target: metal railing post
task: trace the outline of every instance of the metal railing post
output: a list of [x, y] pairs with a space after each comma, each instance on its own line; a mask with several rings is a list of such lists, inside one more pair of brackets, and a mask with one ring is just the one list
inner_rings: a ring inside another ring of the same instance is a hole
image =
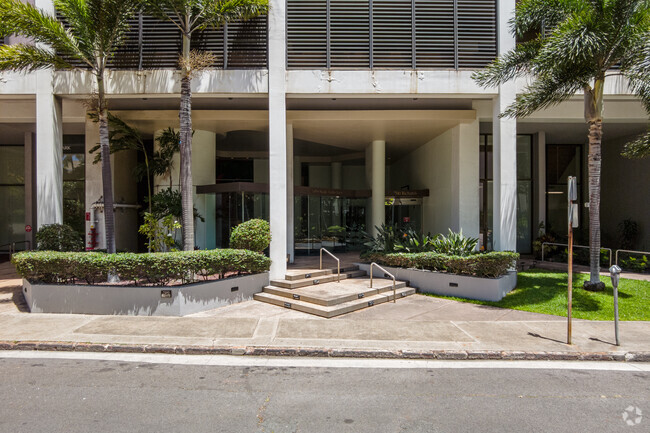
[[340, 283], [340, 259], [335, 256], [325, 248], [321, 248], [320, 251], [320, 265], [319, 269], [322, 270], [323, 268], [323, 254], [322, 256], [323, 251], [324, 251], [333, 258], [337, 261], [337, 283]]
[[373, 267], [376, 267], [383, 271], [383, 272], [391, 277], [393, 281], [393, 300], [395, 304], [396, 302], [396, 281], [395, 276], [382, 267], [373, 261], [370, 266], [370, 288], [372, 288], [373, 284]]

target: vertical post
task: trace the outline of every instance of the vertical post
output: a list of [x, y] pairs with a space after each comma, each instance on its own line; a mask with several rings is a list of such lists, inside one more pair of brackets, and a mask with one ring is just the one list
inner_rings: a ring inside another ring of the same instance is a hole
[[[516, 93], [516, 85], [513, 80], [498, 87], [498, 94], [493, 103], [493, 170], [494, 176], [493, 189], [493, 245], [495, 250], [504, 251], [516, 251], [516, 207], [517, 199], [516, 154], [516, 119], [500, 118], [499, 115], [511, 104], [515, 101]], [[509, 32], [508, 22], [514, 16], [515, 0], [504, 0], [499, 2], [497, 14], [498, 27], [498, 54], [503, 55], [515, 46], [515, 39]]]
[[577, 199], [577, 187], [576, 178], [570, 175], [568, 178], [568, 240], [568, 281], [567, 326], [567, 344], [572, 344], [572, 289], [573, 267], [573, 228], [577, 226], [576, 206], [575, 202]]
[[37, 212], [36, 221], [39, 228], [46, 224], [63, 223], [63, 138], [62, 101], [54, 95], [53, 82], [53, 74], [51, 70], [36, 71], [37, 77], [36, 114], [36, 167], [35, 171]]
[[272, 279], [283, 278], [286, 272], [287, 236], [287, 146], [286, 97], [286, 2], [282, 0], [271, 0], [268, 18], [268, 26], [269, 100], [269, 159], [270, 223], [272, 239], [270, 247], [270, 257], [272, 261], [270, 275]]
[[372, 143], [372, 168], [371, 181], [372, 195], [371, 204], [372, 212], [371, 219], [372, 223], [371, 232], [373, 236], [377, 234], [377, 228], [385, 223], [385, 140], [374, 140]]
[[609, 268], [611, 280], [613, 288], [614, 302], [615, 326], [615, 337], [616, 345], [620, 347], [619, 330], [619, 326], [618, 297], [618, 286], [620, 278], [621, 269], [618, 265], [614, 265]]

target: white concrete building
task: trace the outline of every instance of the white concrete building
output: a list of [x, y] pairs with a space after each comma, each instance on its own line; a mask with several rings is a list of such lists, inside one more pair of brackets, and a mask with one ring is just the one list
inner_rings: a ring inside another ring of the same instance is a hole
[[[259, 216], [270, 220], [273, 239], [270, 251], [273, 277], [284, 275], [287, 256], [316, 252], [322, 245], [336, 250], [359, 248], [360, 233], [386, 222], [412, 226], [415, 230], [436, 233], [462, 229], [465, 234], [480, 238], [483, 248], [530, 253], [541, 222], [561, 236], [565, 230], [566, 176], [578, 175], [582, 202], [587, 199], [586, 132], [580, 94], [574, 100], [519, 121], [499, 118], [497, 114], [513, 101], [523, 82], [485, 90], [472, 81], [471, 73], [515, 45], [506, 25], [514, 10], [515, 1], [479, 0], [272, 0], [269, 16], [205, 32], [196, 41], [196, 47], [217, 53], [217, 65], [193, 80], [193, 175], [196, 188], [195, 205], [205, 220], [196, 223], [196, 243], [199, 248], [226, 246], [230, 227], [246, 219]], [[34, 228], [65, 221], [88, 234], [93, 224], [98, 232], [98, 249], [103, 245], [100, 168], [87, 151], [98, 143], [98, 126], [87, 118], [84, 102], [94, 90], [92, 76], [80, 71], [44, 71], [26, 75], [5, 73], [0, 78], [0, 244], [33, 240]], [[134, 19], [132, 37], [116, 57], [108, 79], [109, 109], [142, 132], [150, 147], [162, 129], [178, 126], [180, 80], [175, 68], [180, 38], [173, 27], [150, 18]], [[602, 192], [603, 246], [618, 246], [617, 225], [627, 217], [637, 222], [641, 231], [636, 248], [650, 250], [650, 202], [646, 188], [650, 161], [627, 161], [619, 156], [622, 142], [647, 128], [647, 115], [620, 79], [607, 81]], [[143, 250], [137, 231], [146, 190], [130, 173], [139, 160], [136, 154], [120, 153], [113, 156], [118, 250]], [[178, 163], [171, 178], [154, 179], [156, 190], [178, 186]], [[54, 10], [50, 0], [34, 0], [39, 7]], [[585, 230], [588, 210], [583, 208], [581, 219]]]

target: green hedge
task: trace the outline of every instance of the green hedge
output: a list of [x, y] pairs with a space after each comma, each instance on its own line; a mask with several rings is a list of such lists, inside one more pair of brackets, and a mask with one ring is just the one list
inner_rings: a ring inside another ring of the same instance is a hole
[[508, 270], [515, 268], [519, 253], [511, 252], [496, 252], [480, 253], [467, 256], [453, 256], [431, 252], [424, 253], [394, 253], [390, 254], [374, 253], [367, 254], [362, 257], [364, 260], [373, 261], [381, 265], [406, 268], [415, 268], [464, 275], [488, 278], [495, 278], [507, 274]]
[[245, 250], [219, 249], [162, 253], [145, 253], [141, 254], [129, 253], [110, 254], [91, 252], [68, 253], [49, 251], [24, 252], [13, 255], [12, 262], [15, 266], [19, 275], [31, 282], [70, 284], [95, 284], [107, 282], [109, 272], [118, 276], [121, 281], [129, 281], [137, 285], [157, 285], [162, 286], [177, 282], [187, 284], [216, 275], [222, 277], [227, 273], [256, 273], [267, 271], [270, 266], [270, 259], [261, 254]]

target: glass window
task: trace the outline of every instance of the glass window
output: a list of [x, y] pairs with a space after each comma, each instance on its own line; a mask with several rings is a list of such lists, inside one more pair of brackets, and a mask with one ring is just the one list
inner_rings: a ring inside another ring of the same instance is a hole
[[63, 221], [81, 234], [85, 234], [85, 136], [81, 135], [64, 135], [63, 152]]
[[567, 184], [569, 176], [577, 176], [578, 200], [580, 209], [581, 187], [581, 145], [567, 145], [549, 144], [546, 149], [547, 155], [547, 159], [546, 174], [547, 178], [546, 195], [547, 208], [546, 223], [546, 231], [555, 234], [558, 238], [562, 239], [566, 237], [568, 221], [567, 214]]
[[[25, 205], [24, 146], [15, 146], [0, 146], [0, 245], [24, 240], [25, 216]], [[0, 247], [3, 251], [10, 249], [6, 246]]]

